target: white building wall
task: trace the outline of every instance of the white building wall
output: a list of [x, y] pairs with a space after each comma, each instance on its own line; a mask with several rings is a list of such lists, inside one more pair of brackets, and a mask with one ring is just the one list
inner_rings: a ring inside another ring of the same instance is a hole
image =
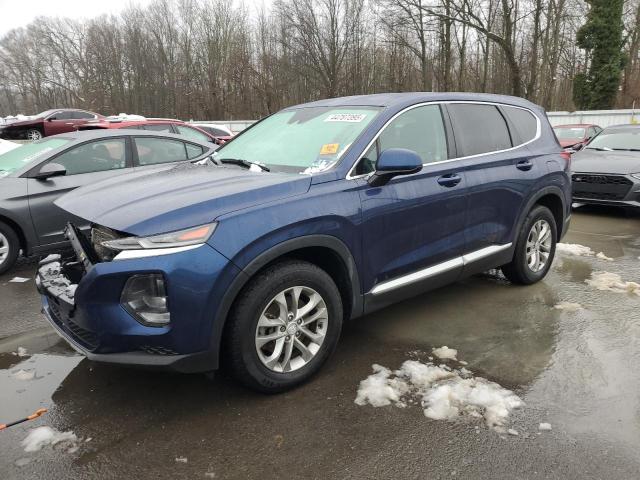
[[640, 123], [640, 112], [629, 109], [623, 110], [605, 110], [583, 111], [568, 112], [564, 111], [556, 112], [546, 112], [550, 122], [553, 126], [564, 124], [580, 123], [591, 124], [595, 124], [604, 127], [620, 124]]

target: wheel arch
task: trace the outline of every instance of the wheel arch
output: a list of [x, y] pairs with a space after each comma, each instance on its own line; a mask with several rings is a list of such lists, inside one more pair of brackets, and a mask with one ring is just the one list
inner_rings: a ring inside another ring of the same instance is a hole
[[517, 228], [514, 232], [514, 244], [516, 242], [524, 221], [529, 213], [535, 205], [542, 205], [546, 207], [551, 211], [556, 223], [558, 238], [558, 242], [564, 234], [564, 230], [566, 214], [566, 205], [563, 192], [561, 188], [556, 186], [548, 186], [539, 190], [528, 200], [526, 205], [521, 212], [517, 224]]
[[28, 243], [25, 233], [23, 229], [18, 222], [0, 212], [0, 222], [4, 223], [10, 227], [15, 232], [18, 237], [20, 245], [21, 250], [26, 254], [29, 252]]
[[341, 295], [345, 312], [345, 319], [355, 318], [363, 314], [363, 302], [360, 281], [355, 261], [348, 247], [337, 237], [326, 235], [308, 235], [287, 240], [277, 244], [260, 254], [242, 269], [243, 274], [236, 276], [226, 292], [216, 313], [212, 331], [211, 346], [217, 360], [215, 367], [219, 365], [220, 349], [225, 325], [229, 313], [239, 295], [250, 280], [259, 272], [271, 265], [286, 258], [293, 258], [307, 261], [316, 265], [326, 271], [336, 283]]

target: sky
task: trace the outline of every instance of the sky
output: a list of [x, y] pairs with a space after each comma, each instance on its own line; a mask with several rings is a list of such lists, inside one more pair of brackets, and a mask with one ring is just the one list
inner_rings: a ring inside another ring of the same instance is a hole
[[104, 14], [118, 13], [130, 4], [145, 5], [151, 2], [151, 0], [29, 0], [25, 3], [14, 0], [0, 0], [0, 37], [12, 29], [26, 25], [38, 16], [51, 16], [68, 17], [76, 19], [89, 18]]

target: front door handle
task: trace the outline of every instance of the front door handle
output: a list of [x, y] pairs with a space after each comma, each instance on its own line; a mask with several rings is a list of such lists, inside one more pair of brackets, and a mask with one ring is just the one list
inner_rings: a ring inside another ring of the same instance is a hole
[[462, 179], [459, 175], [455, 173], [450, 173], [452, 174], [447, 174], [442, 176], [437, 179], [437, 182], [442, 186], [450, 188], [455, 186], [459, 184]]
[[522, 160], [517, 162], [516, 166], [519, 170], [526, 171], [531, 170], [532, 166], [533, 168], [533, 163], [529, 160]]

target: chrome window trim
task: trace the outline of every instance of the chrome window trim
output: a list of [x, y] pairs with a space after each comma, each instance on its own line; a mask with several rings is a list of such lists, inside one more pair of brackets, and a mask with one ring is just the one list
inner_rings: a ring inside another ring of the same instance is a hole
[[493, 245], [477, 250], [421, 270], [377, 284], [370, 292], [373, 295], [378, 295], [416, 282], [454, 269], [479, 260], [505, 250], [512, 246], [512, 242], [507, 244]]
[[431, 105], [454, 104], [470, 104], [491, 105], [521, 109], [530, 113], [536, 120], [536, 136], [530, 140], [507, 149], [500, 150], [460, 157], [434, 162], [424, 163], [423, 167], [431, 165], [436, 165], [479, 157], [489, 155], [507, 152], [520, 148], [533, 142], [539, 139], [541, 135], [541, 123], [540, 119], [531, 109], [504, 103], [481, 101], [451, 100], [453, 101], [443, 101], [423, 102], [409, 106], [397, 113], [382, 126], [371, 141], [367, 145], [358, 157], [345, 177], [347, 180], [351, 180], [368, 176], [371, 173], [356, 175], [352, 175], [352, 173], [365, 154], [371, 147], [391, 122], [404, 113], [415, 108]]

